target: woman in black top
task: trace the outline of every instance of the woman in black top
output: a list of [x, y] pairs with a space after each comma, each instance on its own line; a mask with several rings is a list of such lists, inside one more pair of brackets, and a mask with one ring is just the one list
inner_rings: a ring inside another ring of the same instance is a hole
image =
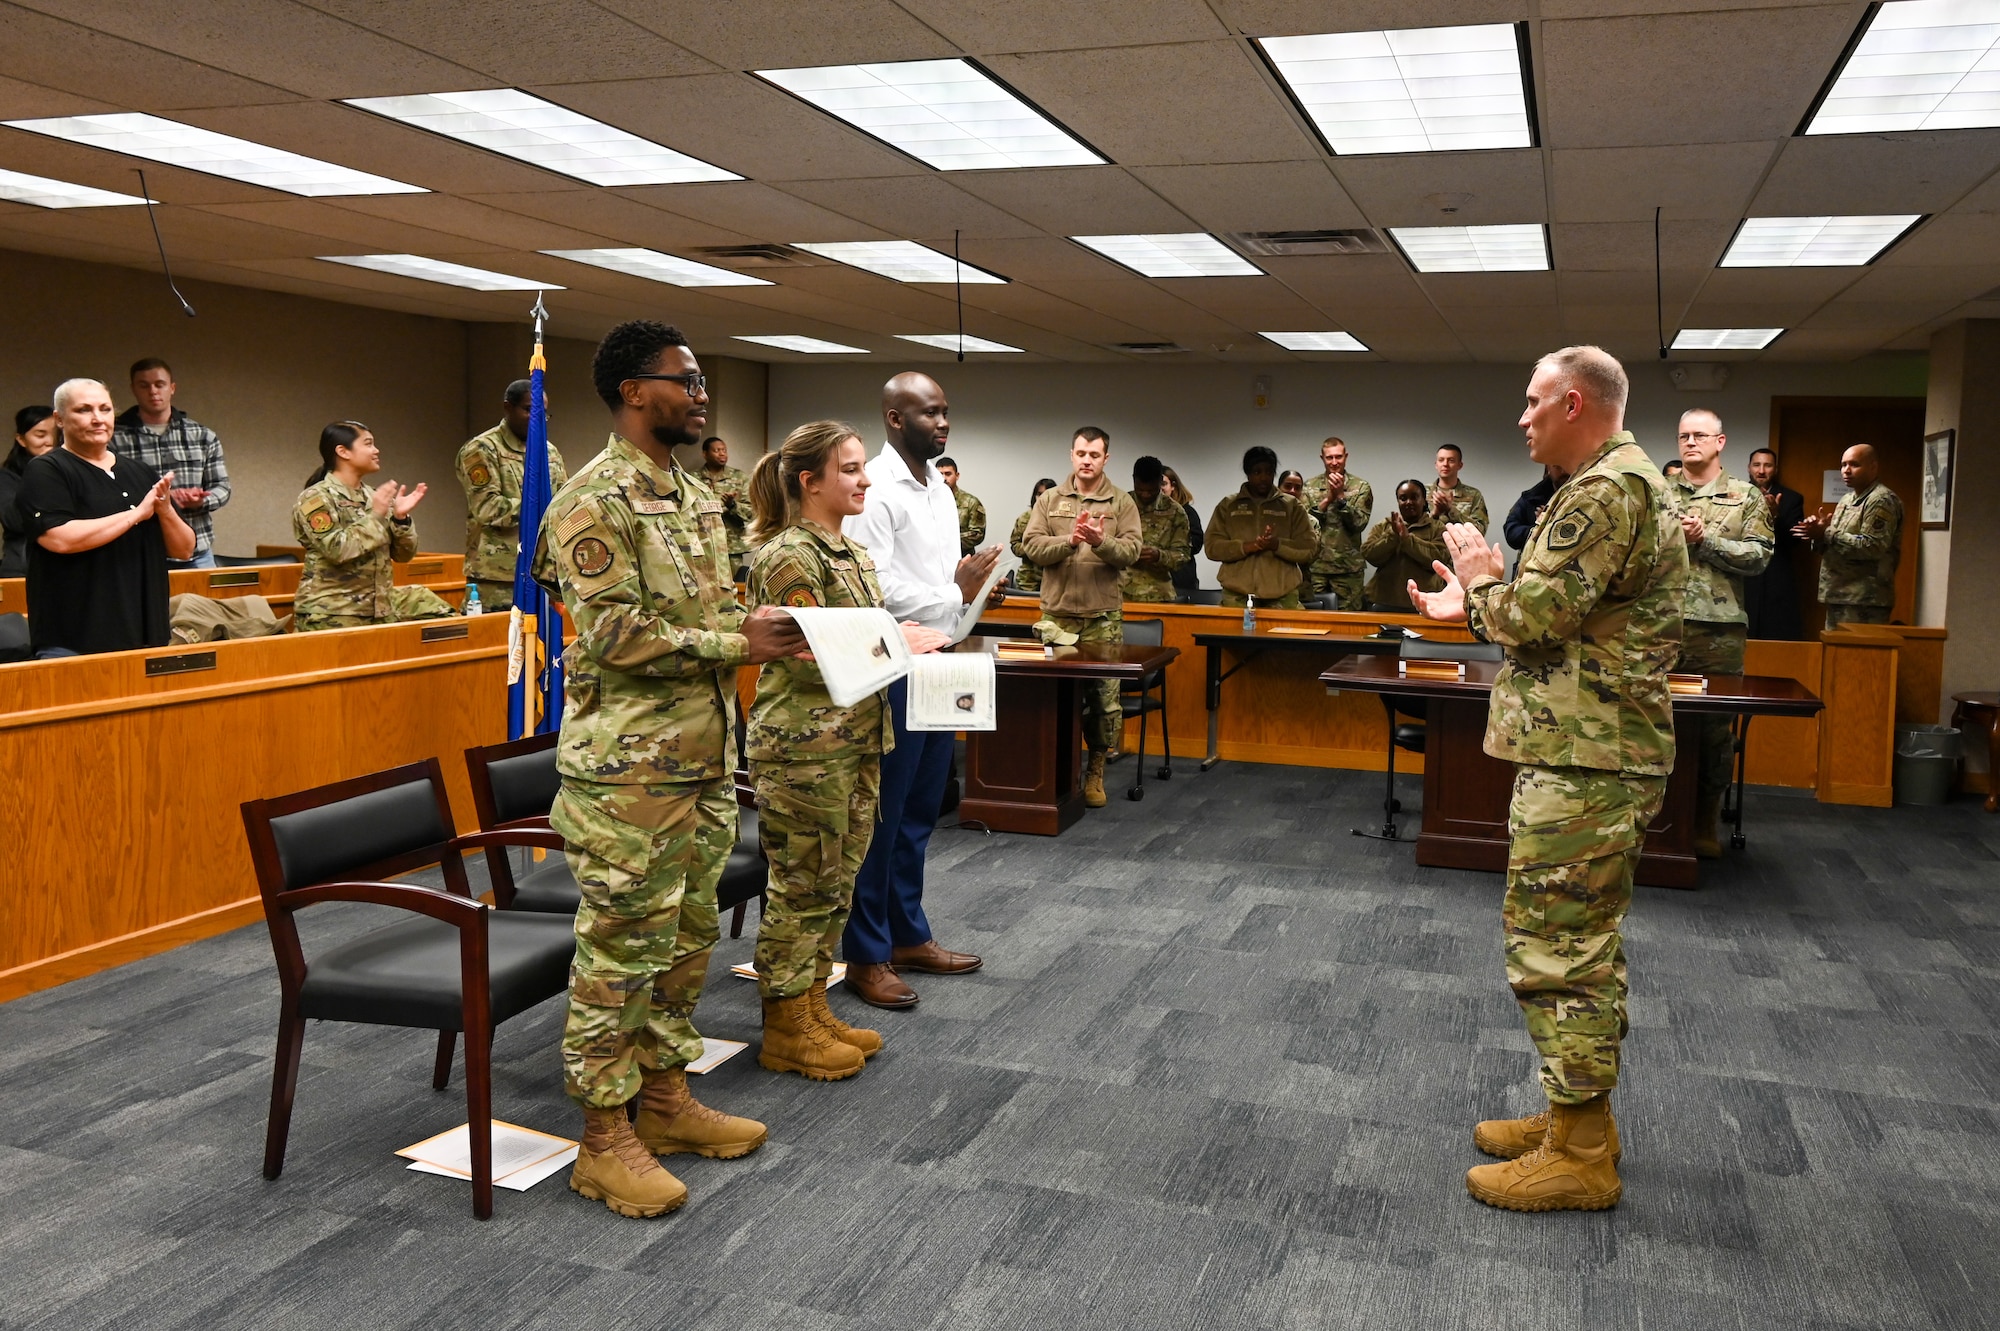
[[174, 475], [159, 476], [147, 465], [109, 451], [115, 419], [108, 390], [95, 380], [68, 380], [55, 391], [55, 415], [62, 431], [63, 445], [33, 459], [25, 469], [16, 506], [29, 533], [28, 588], [29, 627], [35, 653], [62, 651], [84, 654], [166, 645], [170, 637], [166, 558], [189, 559], [194, 553], [195, 534], [166, 498]]
[[4, 546], [0, 548], [0, 577], [25, 577], [27, 570], [27, 549], [29, 540], [23, 517], [14, 510], [27, 461], [58, 446], [58, 434], [51, 407], [35, 405], [22, 408], [15, 414], [13, 446], [0, 466], [0, 533], [4, 533]]
[[1204, 521], [1197, 511], [1194, 501], [1173, 468], [1165, 467], [1162, 472], [1169, 487], [1168, 494], [1173, 501], [1181, 504], [1188, 517], [1190, 540], [1190, 557], [1171, 572], [1171, 580], [1178, 592], [1185, 592], [1199, 589], [1199, 580], [1194, 556], [1199, 555], [1203, 547], [1204, 535], [1203, 531]]

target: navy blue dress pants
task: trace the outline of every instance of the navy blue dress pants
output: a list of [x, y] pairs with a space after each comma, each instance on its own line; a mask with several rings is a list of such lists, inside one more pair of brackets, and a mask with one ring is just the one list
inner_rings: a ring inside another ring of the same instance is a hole
[[955, 736], [950, 732], [911, 732], [905, 727], [906, 683], [899, 680], [888, 688], [895, 737], [895, 749], [882, 757], [879, 812], [875, 834], [857, 878], [851, 913], [843, 937], [843, 958], [850, 964], [887, 963], [893, 947], [921, 945], [933, 936], [922, 906], [926, 849], [935, 826], [949, 772]]

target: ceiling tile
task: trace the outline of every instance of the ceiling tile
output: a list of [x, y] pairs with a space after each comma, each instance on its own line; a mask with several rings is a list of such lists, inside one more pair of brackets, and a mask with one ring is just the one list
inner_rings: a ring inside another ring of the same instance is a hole
[[1125, 165], [1311, 160], [1319, 153], [1252, 57], [1234, 42], [1220, 41], [992, 57], [987, 63], [996, 74], [1111, 159]]
[[1078, 279], [1107, 280], [1125, 275], [1125, 270], [1094, 252], [1066, 239], [1050, 237], [1039, 239], [1001, 239], [981, 241], [980, 252], [995, 271], [1006, 274], [1012, 282], [1041, 286], [1060, 292], [1063, 283]]
[[598, 0], [599, 4], [657, 32], [728, 70], [806, 67], [833, 64], [942, 58], [960, 54], [950, 42], [890, 0], [842, 0], [835, 13], [830, 6], [801, 4], [793, 0], [731, 0], [727, 5], [698, 0]]
[[1431, 299], [1406, 264], [1394, 254], [1277, 257], [1261, 261], [1271, 275], [1319, 309], [1340, 320], [1353, 308], [1431, 308]]
[[1747, 214], [1761, 216], [1869, 215], [1937, 212], [1948, 208], [2000, 167], [2000, 129], [1897, 134], [1794, 137], [1787, 144]]
[[[427, 52], [450, 52], [452, 60], [506, 84], [555, 83], [577, 80], [652, 77], [709, 72], [716, 66], [657, 34], [598, 5], [571, 3], [567, 0], [509, 0], [468, 10], [455, 5], [413, 4], [405, 0], [309, 0], [317, 8]], [[419, 91], [457, 91], [465, 89], [433, 87]]]
[[1322, 161], [1139, 167], [1132, 172], [1212, 232], [1360, 227], [1366, 220]]
[[893, 239], [892, 234], [757, 181], [700, 183], [622, 188], [622, 195], [675, 214], [765, 242], [781, 244], [804, 238], [834, 241]]
[[610, 190], [581, 189], [517, 194], [467, 195], [467, 201], [485, 203], [492, 207], [553, 223], [561, 234], [573, 234], [572, 227], [626, 246], [639, 246], [671, 251], [681, 247], [749, 243], [757, 238], [656, 209]]
[[[1650, 321], [1655, 307], [1655, 278], [1653, 272], [1577, 272], [1559, 268], [1557, 272], [1559, 299], [1565, 309], [1590, 306], [1643, 305]], [[1705, 267], [1700, 269], [1669, 269], [1662, 276], [1661, 290], [1669, 314], [1693, 299], [1712, 270]]]
[[137, 168], [145, 169], [148, 195], [160, 204], [181, 205], [269, 200], [285, 196], [267, 189], [203, 173], [171, 167], [13, 129], [0, 129], [0, 167], [133, 195], [139, 194]]
[[1651, 221], [1655, 207], [1662, 207], [1667, 220], [1699, 218], [1736, 220], [1746, 214], [1748, 201], [1777, 149], [1771, 141], [1589, 149], [1556, 149], [1550, 154], [1553, 176], [1552, 216], [1556, 221], [1577, 223]]
[[750, 75], [727, 74], [686, 78], [624, 80], [600, 83], [534, 86], [536, 94], [746, 177], [765, 181], [918, 175], [928, 172], [927, 167]]
[[341, 201], [352, 211], [462, 237], [482, 245], [531, 253], [538, 250], [605, 247], [610, 237], [510, 210], [518, 195], [488, 196], [485, 201], [439, 194], [367, 196]]
[[1527, 9], [1515, 0], [1340, 0], [1336, 5], [1323, 0], [1219, 0], [1217, 7], [1237, 30], [1252, 36], [1273, 36], [1509, 22], [1527, 17]]
[[[1039, 228], [956, 187], [952, 180], [939, 175], [874, 179], [775, 182], [777, 187], [832, 211], [879, 228], [892, 236], [907, 239], [948, 240], [955, 229], [968, 238], [1033, 238], [1042, 234]], [[794, 233], [788, 240], [823, 241], [844, 237]]]
[[104, 113], [125, 109], [116, 104], [16, 78], [0, 77], [0, 120], [28, 119]]
[[283, 98], [282, 89], [185, 58], [10, 5], [0, 5], [0, 74], [93, 99], [112, 94], [121, 109], [163, 113], [182, 108], [247, 104]]
[[1839, 268], [1744, 268], [1716, 269], [1710, 272], [1701, 292], [1701, 300], [1722, 302], [1789, 301], [1810, 301], [1816, 304], [1832, 298], [1859, 278], [1862, 270], [1851, 267]]
[[1375, 226], [1426, 226], [1528, 223], [1546, 220], [1547, 206], [1542, 153], [1536, 150], [1337, 157], [1332, 168], [1349, 194]]
[[969, 5], [950, 0], [904, 0], [903, 7], [971, 54], [1050, 51], [1223, 39], [1230, 34], [1203, 0], [1096, 0], [1080, 5], [1070, 0], [1009, 0], [1004, 4]]
[[1786, 362], [1817, 362], [1853, 360], [1877, 350], [1882, 340], [1873, 331], [1857, 330], [1800, 329], [1787, 333], [1764, 352], [1760, 358], [1765, 361]]
[[187, 113], [186, 122], [432, 190], [456, 192], [563, 189], [574, 182], [561, 175], [335, 103], [316, 101], [291, 101], [268, 105], [206, 109]]
[[1199, 230], [1200, 226], [1126, 171], [1113, 166], [1036, 170], [960, 173], [954, 184], [1056, 235], [1150, 233], [1169, 233]]
[[1529, 307], [1555, 304], [1557, 296], [1556, 275], [1552, 272], [1498, 272], [1494, 273], [1447, 273], [1420, 275], [1417, 279], [1440, 311], [1456, 325], [1457, 313], [1461, 310], [1516, 306]]
[[1877, 266], [1898, 268], [1920, 266], [1990, 263], [2000, 251], [2000, 213], [1954, 213], [1930, 218], [1877, 261]]
[[1953, 266], [1931, 266], [1878, 264], [1867, 269], [1856, 282], [1841, 293], [1837, 300], [1933, 302], [1962, 302], [1975, 299], [2000, 287], [2000, 251], [1989, 251], [1984, 262]]
[[342, 242], [341, 253], [428, 253], [463, 247], [466, 235], [412, 225], [388, 218], [372, 216], [328, 201], [313, 199], [268, 199], [254, 202], [210, 204], [186, 211], [221, 215], [244, 222], [260, 224], [327, 237]]
[[1177, 282], [1173, 292], [1179, 299], [1247, 331], [1318, 331], [1324, 318], [1317, 308], [1271, 277], [1232, 277]]
[[1869, 330], [1885, 340], [1934, 318], [1961, 301], [1899, 302], [1840, 300], [1824, 305], [1798, 326], [1806, 329], [1827, 330]]
[[1540, 25], [1540, 95], [1544, 142], [1561, 148], [1732, 142], [1790, 135], [1855, 29], [1857, 7], [1844, 4], [1600, 19], [1546, 20]]
[[[1556, 225], [1551, 228], [1551, 245], [1559, 271], [1643, 271], [1650, 275], [1655, 266], [1654, 229], [1650, 221]], [[1663, 222], [1660, 229], [1660, 262], [1670, 269], [1709, 269], [1719, 260], [1738, 224], [1734, 220]]]

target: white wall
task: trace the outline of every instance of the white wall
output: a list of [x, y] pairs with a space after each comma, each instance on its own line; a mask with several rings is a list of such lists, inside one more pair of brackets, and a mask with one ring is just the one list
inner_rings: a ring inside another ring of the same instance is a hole
[[[1065, 475], [1070, 432], [1083, 423], [1101, 426], [1113, 437], [1111, 476], [1128, 485], [1132, 459], [1150, 452], [1175, 468], [1192, 489], [1204, 518], [1222, 496], [1241, 485], [1241, 453], [1255, 443], [1274, 448], [1282, 466], [1315, 475], [1319, 441], [1337, 434], [1350, 445], [1350, 471], [1375, 485], [1377, 516], [1388, 511], [1396, 481], [1433, 478], [1436, 446], [1456, 442], [1465, 452], [1464, 479], [1486, 493], [1495, 533], [1516, 496], [1540, 478], [1516, 426], [1529, 367], [1480, 365], [1284, 364], [1265, 366], [1201, 364], [1156, 365], [848, 364], [782, 364], [771, 367], [768, 421], [772, 445], [802, 421], [825, 417], [850, 420], [878, 447], [880, 385], [899, 368], [925, 369], [944, 385], [953, 410], [950, 454], [960, 463], [965, 486], [987, 503], [991, 531], [1004, 537], [1038, 477]], [[1897, 354], [1837, 365], [1738, 364], [1721, 392], [1696, 394], [1674, 390], [1662, 363], [1635, 365], [1629, 424], [1657, 461], [1671, 457], [1679, 412], [1699, 404], [1720, 411], [1730, 440], [1725, 462], [1740, 475], [1749, 452], [1767, 442], [1772, 396], [1924, 395], [1925, 357]], [[1253, 381], [1262, 376], [1270, 381], [1269, 407], [1253, 409]], [[1201, 560], [1203, 584], [1214, 585], [1214, 565]]]

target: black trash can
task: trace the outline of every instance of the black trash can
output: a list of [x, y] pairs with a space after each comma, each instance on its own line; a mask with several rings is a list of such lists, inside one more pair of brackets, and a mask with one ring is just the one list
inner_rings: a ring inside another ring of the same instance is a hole
[[1956, 728], [1935, 725], [1907, 724], [1898, 726], [1893, 777], [1895, 799], [1898, 804], [1923, 805], [1940, 805], [1949, 801], [1955, 782], [1960, 749], [1960, 732]]

